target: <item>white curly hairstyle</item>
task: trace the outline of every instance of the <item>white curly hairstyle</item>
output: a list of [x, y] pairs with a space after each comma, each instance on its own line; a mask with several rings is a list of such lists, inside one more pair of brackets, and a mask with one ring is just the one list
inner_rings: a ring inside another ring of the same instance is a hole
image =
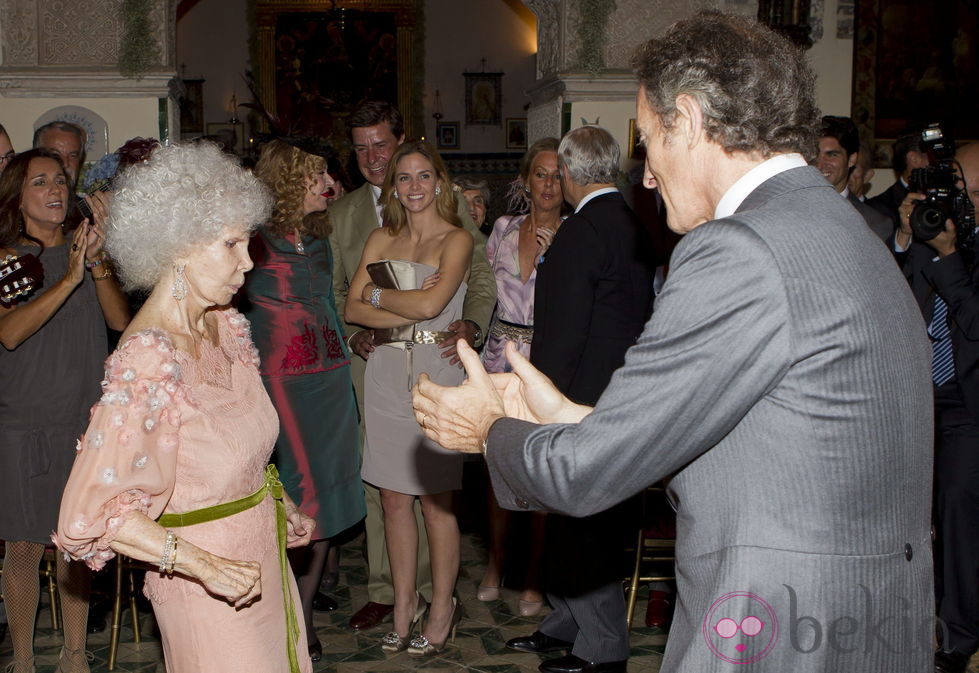
[[223, 228], [229, 225], [240, 226], [247, 231], [253, 230], [270, 217], [272, 198], [264, 184], [229, 157], [214, 143], [201, 142], [157, 148], [148, 162], [130, 166], [116, 180], [108, 219], [105, 248], [115, 263], [125, 289], [150, 289], [157, 283], [165, 269], [196, 246], [206, 245], [216, 240]]

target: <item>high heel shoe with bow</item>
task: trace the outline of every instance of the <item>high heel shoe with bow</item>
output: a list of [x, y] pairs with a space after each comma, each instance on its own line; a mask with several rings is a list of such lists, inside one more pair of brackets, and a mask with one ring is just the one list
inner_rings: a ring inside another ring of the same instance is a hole
[[381, 647], [385, 652], [394, 653], [401, 652], [409, 648], [408, 640], [414, 631], [416, 625], [420, 623], [428, 607], [427, 603], [420, 592], [416, 592], [416, 603], [415, 612], [409, 626], [408, 634], [404, 637], [400, 636], [396, 631], [391, 631], [381, 638]]
[[462, 610], [456, 598], [452, 598], [453, 607], [449, 622], [449, 632], [444, 640], [438, 644], [432, 643], [425, 635], [421, 634], [412, 639], [407, 649], [408, 654], [412, 656], [419, 657], [431, 656], [441, 653], [448, 642], [454, 642], [455, 637], [458, 624], [461, 620], [462, 616]]

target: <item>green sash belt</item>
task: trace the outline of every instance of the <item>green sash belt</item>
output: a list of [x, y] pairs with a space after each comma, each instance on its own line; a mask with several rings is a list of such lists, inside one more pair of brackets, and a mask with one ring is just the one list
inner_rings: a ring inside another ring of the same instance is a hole
[[286, 512], [283, 497], [283, 488], [275, 465], [269, 463], [265, 472], [265, 482], [256, 492], [241, 499], [179, 514], [164, 514], [156, 521], [165, 528], [174, 528], [194, 525], [213, 521], [233, 515], [254, 507], [264, 500], [268, 493], [275, 501], [278, 556], [286, 616], [288, 657], [291, 673], [300, 673], [296, 650], [296, 643], [299, 637], [299, 632], [293, 597], [290, 589], [286, 551], [287, 529]]

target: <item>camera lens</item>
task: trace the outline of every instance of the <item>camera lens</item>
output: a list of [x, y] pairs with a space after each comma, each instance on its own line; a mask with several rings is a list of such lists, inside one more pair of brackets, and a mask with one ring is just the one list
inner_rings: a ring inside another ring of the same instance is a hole
[[916, 203], [910, 217], [910, 224], [913, 234], [919, 239], [925, 241], [933, 239], [945, 229], [945, 222], [951, 215], [944, 203], [930, 197]]

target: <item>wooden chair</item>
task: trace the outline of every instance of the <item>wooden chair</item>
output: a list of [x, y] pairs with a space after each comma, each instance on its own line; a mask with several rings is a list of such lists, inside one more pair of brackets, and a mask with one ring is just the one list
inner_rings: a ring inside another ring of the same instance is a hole
[[126, 575], [125, 588], [133, 631], [133, 641], [138, 645], [141, 641], [138, 608], [137, 608], [134, 570], [144, 570], [145, 566], [133, 561], [128, 557], [118, 554], [116, 559], [114, 579], [113, 602], [109, 652], [107, 670], [112, 671], [115, 667], [119, 642], [121, 622], [122, 622], [124, 585], [123, 575]]
[[660, 483], [647, 488], [642, 499], [642, 516], [636, 536], [635, 546], [625, 550], [633, 555], [632, 575], [626, 578], [628, 584], [626, 592], [627, 604], [627, 628], [631, 631], [634, 613], [640, 585], [651, 582], [675, 581], [675, 527], [663, 520], [664, 514], [671, 513], [672, 509], [667, 502], [664, 488]]

